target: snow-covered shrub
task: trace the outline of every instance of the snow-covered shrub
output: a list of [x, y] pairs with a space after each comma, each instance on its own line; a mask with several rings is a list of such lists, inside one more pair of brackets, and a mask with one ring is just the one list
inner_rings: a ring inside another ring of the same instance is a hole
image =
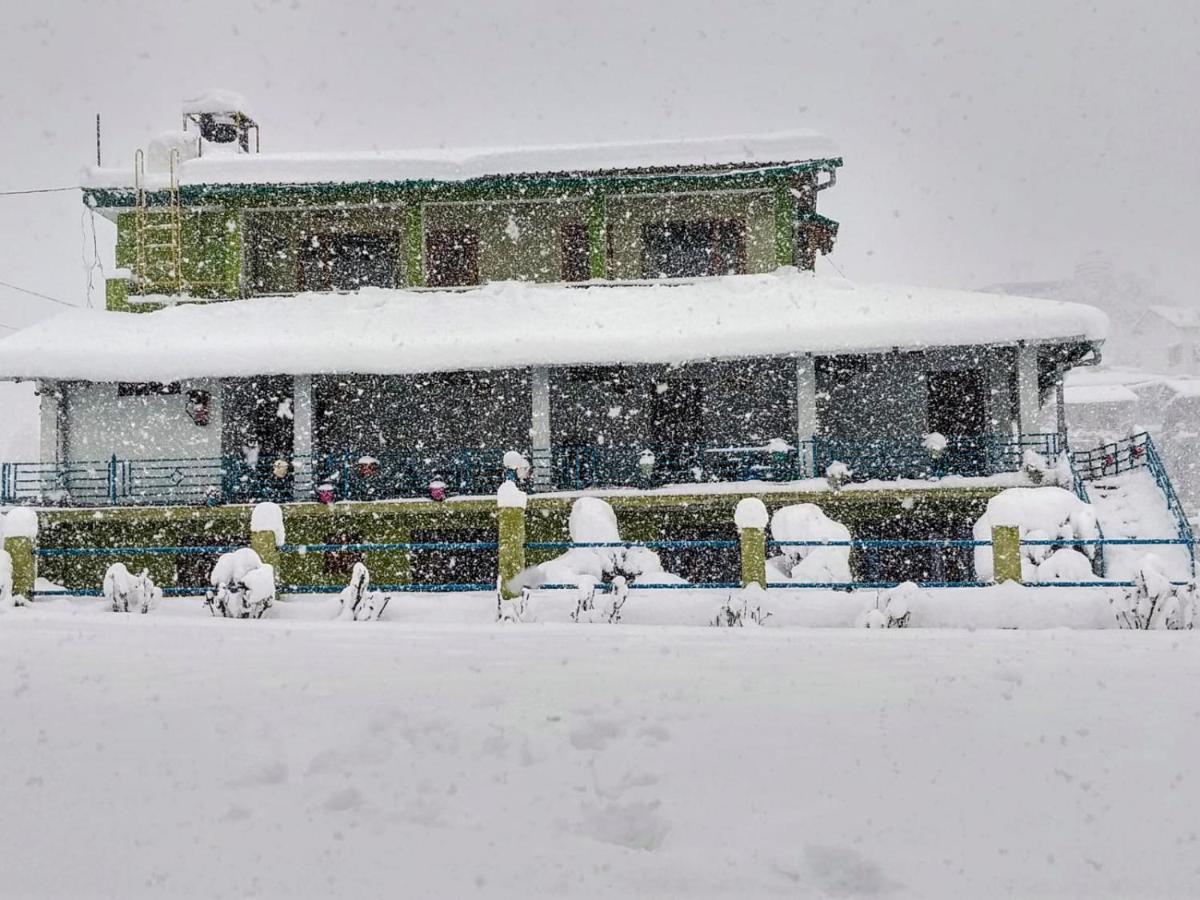
[[357, 621], [374, 621], [381, 617], [390, 600], [390, 596], [369, 589], [370, 583], [370, 575], [366, 566], [360, 562], [356, 562], [353, 567], [349, 584], [339, 595], [341, 606], [338, 618]]
[[[1069, 573], [1072, 577], [1068, 580], [1082, 580], [1082, 564], [1086, 564], [1089, 574], [1096, 544], [1079, 543], [1099, 538], [1099, 531], [1094, 509], [1070, 491], [1052, 485], [1033, 488], [1009, 488], [990, 498], [984, 515], [974, 525], [973, 534], [976, 541], [991, 541], [993, 526], [1016, 526], [1021, 539], [1022, 581], [1061, 580], [1049, 577], [1055, 573]], [[994, 558], [991, 546], [978, 546], [974, 552], [976, 575], [979, 580], [988, 581], [994, 578]], [[1038, 568], [1052, 556], [1056, 557], [1044, 574]], [[1030, 545], [1024, 541], [1045, 540], [1050, 544]], [[1064, 550], [1078, 558], [1059, 555]]]
[[[595, 582], [610, 583], [619, 576], [635, 586], [639, 579], [655, 583], [684, 583], [684, 579], [665, 571], [657, 553], [645, 547], [573, 547], [557, 557], [539, 565], [527, 581], [531, 587], [541, 583], [586, 584], [580, 580], [585, 576]], [[582, 496], [573, 503], [568, 525], [572, 543], [619, 543], [621, 539], [615, 513], [608, 503], [598, 498]]]
[[847, 483], [851, 480], [852, 475], [852, 471], [846, 464], [839, 461], [834, 461], [827, 466], [825, 474], [826, 480], [831, 490], [838, 491]]
[[1153, 554], [1148, 554], [1141, 560], [1133, 580], [1134, 586], [1111, 600], [1119, 627], [1126, 629], [1149, 630], [1153, 629], [1176, 630], [1193, 628], [1196, 614], [1197, 598], [1197, 585], [1193, 582], [1175, 586], [1162, 571], [1162, 561]]
[[206, 601], [213, 615], [231, 618], [260, 618], [275, 600], [275, 575], [273, 566], [262, 563], [257, 553], [249, 548], [242, 548], [220, 556], [210, 575], [211, 590], [207, 592]]
[[762, 626], [772, 613], [763, 610], [763, 603], [766, 599], [766, 592], [759, 584], [751, 583], [736, 593], [728, 595], [710, 625], [717, 627], [743, 627], [748, 623]]
[[931, 432], [924, 435], [922, 443], [923, 448], [935, 459], [941, 458], [945, 453], [948, 448], [948, 440], [944, 435], [939, 432]]
[[144, 569], [136, 576], [132, 575], [123, 563], [115, 563], [108, 568], [103, 579], [103, 594], [114, 612], [129, 612], [133, 610], [144, 614], [157, 607], [162, 599], [162, 591], [149, 576], [148, 570]]
[[859, 616], [856, 625], [868, 628], [903, 628], [908, 627], [913, 609], [926, 595], [914, 582], [904, 582], [894, 588], [877, 593], [874, 603]]
[[849, 530], [845, 525], [829, 518], [819, 506], [805, 503], [778, 508], [771, 519], [771, 538], [781, 544], [778, 555], [767, 561], [768, 582], [788, 581], [808, 583], [845, 583], [851, 581], [849, 561], [850, 546], [821, 546], [789, 545], [788, 542], [835, 541], [847, 542], [852, 539]]
[[528, 479], [532, 469], [531, 465], [527, 457], [518, 451], [512, 450], [504, 452], [503, 459], [503, 466], [505, 470], [513, 472], [517, 480], [524, 481]]
[[1033, 485], [1040, 485], [1047, 481], [1053, 470], [1052, 466], [1044, 456], [1031, 448], [1027, 448], [1022, 455], [1021, 470]]
[[518, 595], [512, 598], [505, 598], [498, 590], [497, 622], [522, 622], [528, 608], [531, 591], [531, 587], [523, 587]]
[[576, 608], [571, 615], [572, 622], [601, 622], [615, 624], [619, 622], [621, 611], [628, 597], [628, 584], [623, 576], [618, 575], [613, 577], [606, 592], [602, 585], [598, 593], [596, 583], [585, 578], [581, 579], [577, 596]]

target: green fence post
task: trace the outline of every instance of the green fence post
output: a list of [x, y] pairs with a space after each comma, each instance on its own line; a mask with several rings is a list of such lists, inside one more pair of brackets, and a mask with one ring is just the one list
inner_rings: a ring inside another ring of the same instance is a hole
[[38, 532], [38, 519], [35, 510], [17, 506], [4, 516], [4, 548], [10, 556], [12, 569], [12, 595], [22, 597], [27, 601], [32, 600], [37, 574], [37, 567], [35, 549]]
[[282, 510], [277, 503], [267, 501], [257, 504], [252, 511], [250, 529], [250, 547], [256, 552], [263, 563], [273, 567], [277, 587], [280, 582], [280, 553], [279, 548], [285, 541]]
[[527, 496], [511, 481], [505, 481], [497, 491], [498, 519], [498, 579], [500, 595], [503, 600], [510, 600], [520, 596], [520, 588], [509, 583], [525, 569], [526, 513]]
[[993, 575], [994, 581], [998, 583], [1009, 581], [1020, 583], [1022, 579], [1021, 553], [1019, 528], [1015, 526], [996, 525], [992, 527]]
[[751, 584], [756, 584], [765, 589], [767, 585], [766, 566], [766, 528], [769, 518], [765, 505], [759, 498], [750, 497], [739, 500], [735, 512], [735, 523], [738, 529], [741, 558], [741, 583], [744, 588]]

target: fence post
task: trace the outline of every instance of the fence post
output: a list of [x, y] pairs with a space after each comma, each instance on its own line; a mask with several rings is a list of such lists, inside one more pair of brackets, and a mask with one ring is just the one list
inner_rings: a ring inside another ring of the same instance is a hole
[[735, 523], [738, 529], [741, 559], [741, 583], [744, 588], [753, 583], [765, 589], [767, 585], [766, 568], [766, 528], [769, 518], [765, 505], [759, 498], [747, 497], [739, 501], [735, 510]]
[[994, 581], [998, 583], [1005, 581], [1022, 582], [1022, 572], [1019, 527], [998, 525], [992, 527], [992, 540]]
[[516, 486], [515, 482], [504, 481], [497, 492], [498, 534], [498, 582], [501, 599], [510, 600], [520, 595], [520, 587], [509, 584], [525, 567], [526, 517], [527, 495]]
[[35, 510], [17, 506], [4, 516], [4, 548], [10, 556], [12, 568], [12, 595], [24, 597], [27, 602], [32, 599], [37, 573], [35, 549], [38, 532], [38, 519]]
[[281, 583], [280, 570], [280, 556], [279, 547], [285, 543], [285, 535], [282, 510], [277, 503], [268, 501], [258, 503], [252, 511], [250, 527], [250, 547], [256, 552], [263, 563], [273, 567], [277, 587]]

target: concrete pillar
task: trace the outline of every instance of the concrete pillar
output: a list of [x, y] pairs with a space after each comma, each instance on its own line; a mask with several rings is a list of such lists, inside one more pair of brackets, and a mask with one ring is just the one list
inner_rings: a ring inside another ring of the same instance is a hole
[[993, 578], [996, 583], [1011, 581], [1019, 583], [1022, 581], [1022, 572], [1019, 528], [1015, 526], [998, 526], [992, 527], [993, 574]]
[[8, 552], [11, 561], [12, 589], [12, 596], [23, 598], [26, 603], [32, 598], [37, 576], [37, 561], [35, 550], [38, 534], [39, 523], [36, 511], [26, 507], [13, 508], [4, 518], [4, 549]]
[[298, 501], [311, 500], [313, 496], [314, 481], [313, 462], [313, 396], [311, 375], [296, 375], [293, 380], [293, 440], [292, 459], [294, 476], [293, 483], [293, 498]]
[[281, 583], [280, 566], [280, 547], [285, 541], [285, 536], [282, 509], [275, 502], [261, 502], [255, 506], [252, 512], [250, 526], [250, 547], [256, 552], [263, 563], [273, 567], [276, 586]]
[[1017, 390], [1019, 431], [1021, 435], [1037, 433], [1040, 408], [1040, 395], [1038, 384], [1037, 345], [1022, 344], [1017, 347]]
[[1058, 448], [1060, 452], [1065, 451], [1068, 443], [1068, 425], [1066, 415], [1064, 383], [1061, 373], [1055, 385], [1056, 413], [1056, 425], [1058, 437]]
[[505, 481], [497, 493], [498, 535], [498, 581], [499, 593], [502, 600], [511, 600], [521, 595], [520, 587], [511, 583], [525, 568], [526, 518], [526, 497], [513, 482]]
[[550, 373], [547, 367], [534, 367], [531, 372], [531, 422], [530, 433], [532, 476], [532, 488], [535, 492], [553, 489], [551, 432], [550, 383]]
[[70, 486], [66, 477], [64, 464], [67, 458], [67, 428], [65, 384], [54, 381], [39, 381], [37, 389], [39, 397], [39, 454], [40, 470], [38, 482], [43, 499], [56, 503], [65, 502]]
[[741, 583], [744, 588], [751, 584], [756, 584], [765, 589], [767, 585], [766, 568], [766, 530], [769, 520], [768, 512], [763, 502], [757, 498], [750, 497], [740, 500], [735, 510], [735, 524], [738, 530], [741, 556]]
[[799, 468], [798, 477], [819, 477], [814, 468], [813, 440], [816, 436], [818, 427], [817, 414], [817, 390], [815, 360], [812, 355], [804, 354], [797, 358], [797, 441]]

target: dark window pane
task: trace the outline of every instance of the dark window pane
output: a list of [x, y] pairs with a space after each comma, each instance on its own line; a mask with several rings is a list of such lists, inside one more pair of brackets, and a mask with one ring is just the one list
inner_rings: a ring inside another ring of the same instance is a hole
[[562, 280], [566, 282], [580, 282], [589, 280], [590, 276], [589, 255], [587, 226], [583, 223], [562, 223], [561, 233]]
[[435, 287], [448, 287], [479, 284], [479, 243], [477, 233], [472, 229], [444, 229], [430, 231], [426, 237], [426, 261], [428, 285]]

